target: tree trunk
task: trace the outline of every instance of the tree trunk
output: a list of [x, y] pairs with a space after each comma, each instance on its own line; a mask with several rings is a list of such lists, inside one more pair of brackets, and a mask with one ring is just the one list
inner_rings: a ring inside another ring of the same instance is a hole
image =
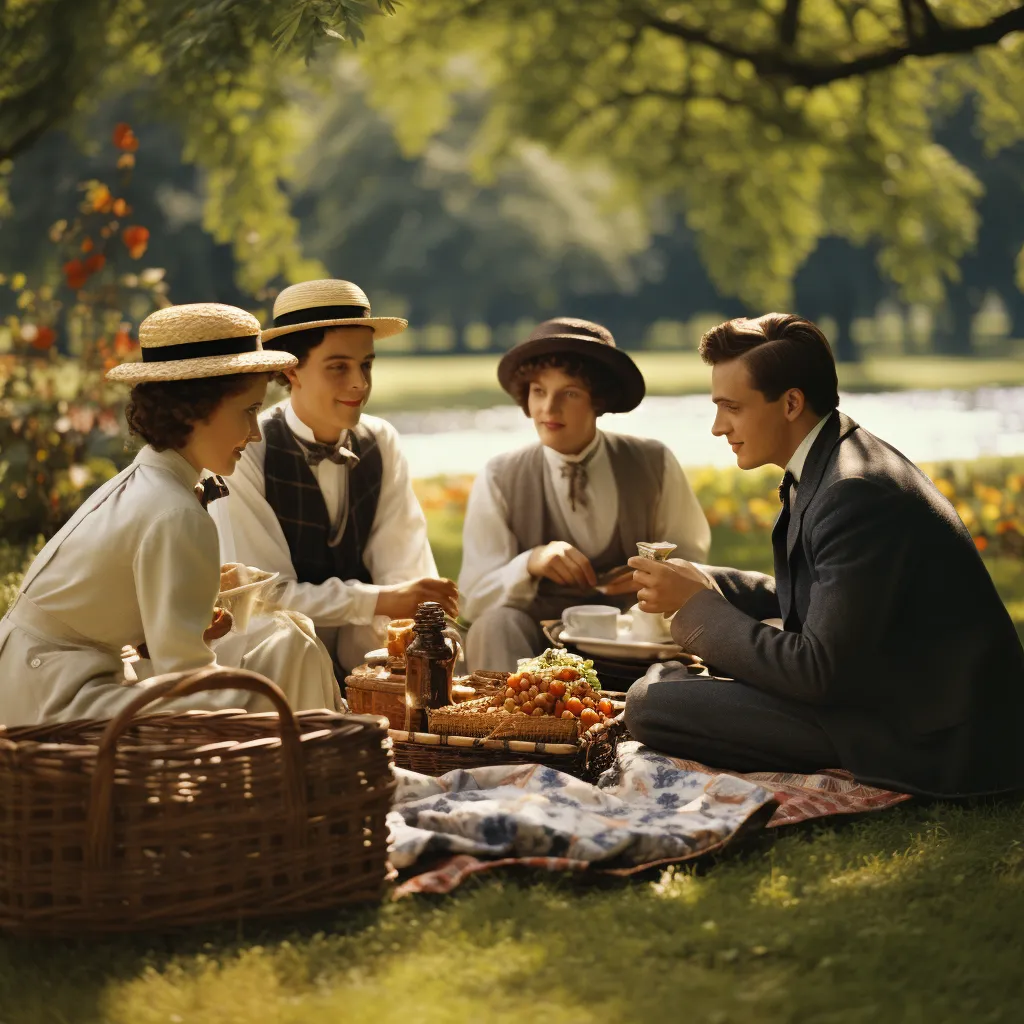
[[852, 304], [844, 301], [839, 303], [832, 313], [837, 325], [837, 333], [833, 343], [833, 350], [836, 361], [840, 363], [856, 363], [861, 361], [861, 353], [852, 336], [853, 308]]
[[971, 322], [974, 311], [967, 288], [960, 287], [950, 291], [946, 305], [940, 314], [936, 331], [933, 340], [933, 347], [936, 353], [944, 355], [965, 356], [972, 354], [973, 348], [971, 338]]

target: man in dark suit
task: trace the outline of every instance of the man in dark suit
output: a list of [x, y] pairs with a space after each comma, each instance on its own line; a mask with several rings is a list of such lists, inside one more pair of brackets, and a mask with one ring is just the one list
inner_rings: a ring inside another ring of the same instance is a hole
[[781, 511], [772, 533], [775, 575], [632, 558], [641, 610], [676, 614], [671, 629], [676, 641], [729, 679], [688, 678], [674, 663], [656, 666], [627, 693], [625, 720], [633, 736], [657, 749], [726, 769], [810, 771], [841, 766], [865, 782], [933, 797], [977, 795], [1024, 789], [1024, 649], [970, 536], [951, 505], [913, 463], [839, 411], [834, 356], [821, 330], [800, 316], [775, 314], [723, 323], [702, 337], [700, 354], [712, 367], [713, 433], [728, 440], [742, 469], [774, 464], [786, 470], [780, 489]]

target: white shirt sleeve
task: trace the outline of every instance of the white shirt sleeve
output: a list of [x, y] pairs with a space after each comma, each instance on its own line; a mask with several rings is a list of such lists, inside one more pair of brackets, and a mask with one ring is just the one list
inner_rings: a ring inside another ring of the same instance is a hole
[[535, 597], [539, 581], [527, 572], [530, 551], [519, 553], [517, 540], [508, 525], [506, 503], [497, 486], [490, 466], [486, 466], [476, 478], [468, 500], [463, 535], [463, 560], [459, 579], [460, 607], [463, 617], [470, 622], [491, 608], [503, 605], [526, 607]]
[[705, 515], [680, 464], [667, 447], [664, 453], [664, 463], [662, 489], [655, 515], [656, 540], [664, 540], [678, 545], [672, 556], [703, 563], [706, 559], [711, 545], [711, 531]]
[[363, 554], [365, 564], [376, 584], [387, 585], [425, 577], [437, 577], [437, 569], [427, 535], [427, 520], [413, 490], [407, 459], [400, 449], [397, 431], [389, 422], [377, 420], [374, 427], [382, 458], [382, 481], [377, 511]]
[[204, 632], [210, 626], [220, 580], [217, 532], [209, 516], [197, 505], [195, 511], [177, 508], [156, 516], [144, 535], [133, 560], [133, 572], [145, 639], [155, 674], [196, 670], [213, 664], [216, 656], [203, 639]]
[[375, 610], [380, 586], [438, 574], [427, 536], [426, 520], [413, 491], [407, 463], [398, 446], [397, 432], [386, 421], [376, 421], [375, 430], [382, 457], [382, 480], [376, 515], [362, 556], [375, 584], [333, 577], [319, 584], [298, 582], [287, 541], [274, 511], [266, 500], [262, 461], [247, 451], [228, 481], [230, 495], [209, 505], [221, 534], [221, 554], [224, 561], [238, 561], [281, 575], [267, 601], [270, 606], [306, 613], [316, 626], [325, 628], [376, 623]]
[[309, 616], [316, 626], [331, 627], [349, 624], [367, 624], [372, 621], [379, 588], [355, 580], [343, 581], [334, 577], [320, 584], [298, 583], [287, 541], [276, 515], [266, 499], [262, 464], [248, 450], [228, 480], [229, 496], [210, 503], [209, 510], [217, 525], [221, 540], [221, 557], [224, 562], [236, 561], [281, 575], [266, 598], [268, 608], [293, 610]]

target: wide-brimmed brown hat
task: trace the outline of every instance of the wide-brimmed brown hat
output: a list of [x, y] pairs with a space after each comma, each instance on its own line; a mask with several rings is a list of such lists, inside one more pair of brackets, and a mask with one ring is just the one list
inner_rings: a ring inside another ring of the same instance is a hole
[[263, 332], [263, 341], [269, 341], [282, 335], [308, 329], [344, 326], [368, 326], [373, 329], [375, 340], [399, 334], [408, 327], [408, 321], [395, 317], [372, 317], [369, 300], [361, 288], [351, 282], [337, 279], [322, 279], [292, 285], [282, 290], [275, 300], [273, 311], [273, 324]]
[[608, 396], [607, 412], [627, 412], [638, 406], [645, 394], [645, 383], [642, 373], [628, 354], [617, 348], [611, 332], [597, 323], [575, 318], [559, 317], [540, 323], [527, 338], [515, 344], [502, 358], [498, 367], [498, 378], [502, 388], [515, 397], [511, 387], [515, 372], [524, 361], [550, 355], [569, 353], [595, 361], [610, 370], [617, 385]]
[[266, 351], [262, 348], [259, 322], [253, 315], [239, 308], [217, 302], [174, 305], [155, 311], [143, 320], [139, 328], [141, 359], [124, 362], [110, 369], [105, 375], [107, 380], [134, 384], [157, 381], [186, 380], [242, 373], [277, 372], [297, 364], [296, 357], [286, 352]]

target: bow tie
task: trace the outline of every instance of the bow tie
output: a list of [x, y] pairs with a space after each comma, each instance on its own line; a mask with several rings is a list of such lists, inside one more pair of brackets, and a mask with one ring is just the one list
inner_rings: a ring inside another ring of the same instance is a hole
[[229, 491], [222, 477], [218, 475], [204, 478], [200, 486], [195, 487], [197, 496], [203, 508], [207, 508], [210, 502], [229, 495]]
[[598, 451], [596, 446], [585, 458], [574, 462], [563, 462], [560, 472], [563, 479], [569, 479], [569, 498], [572, 511], [576, 511], [577, 507], [586, 508], [589, 504], [589, 499], [585, 492], [589, 481], [588, 466]]
[[347, 440], [339, 444], [332, 444], [296, 438], [303, 452], [307, 465], [311, 468], [315, 468], [325, 459], [337, 465], [341, 465], [350, 462], [354, 466], [359, 461], [348, 446]]

